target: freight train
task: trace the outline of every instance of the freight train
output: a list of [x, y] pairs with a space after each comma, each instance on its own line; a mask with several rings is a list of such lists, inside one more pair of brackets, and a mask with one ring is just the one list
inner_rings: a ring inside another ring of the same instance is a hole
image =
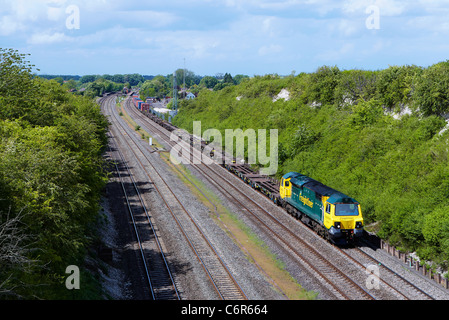
[[132, 99], [134, 106], [140, 110], [141, 111], [149, 111], [150, 109], [150, 105], [147, 103], [141, 100], [138, 95], [132, 95]]
[[[289, 214], [298, 219], [317, 232], [321, 236], [335, 244], [347, 244], [363, 236], [363, 218], [360, 205], [356, 200], [321, 183], [311, 178], [296, 172], [291, 172], [284, 175], [280, 181], [270, 177], [259, 174], [252, 170], [249, 165], [237, 163], [234, 158], [231, 162], [223, 153], [221, 165], [253, 188], [259, 191], [272, 200], [275, 204], [284, 208]], [[139, 102], [136, 98], [132, 103], [138, 108], [149, 118], [171, 132], [179, 128], [172, 124], [157, 117], [145, 108], [139, 108]], [[195, 139], [191, 134], [189, 143], [193, 146], [198, 144], [203, 152], [208, 142], [195, 143]], [[210, 155], [213, 159], [216, 151], [212, 149]]]

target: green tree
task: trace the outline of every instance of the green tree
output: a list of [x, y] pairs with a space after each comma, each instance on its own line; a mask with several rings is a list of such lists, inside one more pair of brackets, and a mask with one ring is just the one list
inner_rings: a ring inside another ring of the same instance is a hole
[[[102, 152], [107, 144], [106, 132], [108, 124], [98, 105], [88, 98], [72, 95], [56, 82], [33, 76], [32, 67], [17, 51], [1, 49], [0, 70], [2, 76], [0, 80], [0, 142], [0, 242], [3, 246], [0, 250], [0, 292], [12, 297], [39, 299], [66, 298], [69, 293], [60, 290], [66, 265], [81, 262], [93, 237], [91, 226], [97, 217], [100, 194], [106, 180], [103, 168]], [[5, 84], [22, 85], [30, 91], [20, 94], [16, 87]], [[9, 233], [7, 238], [3, 238], [4, 232]], [[6, 255], [14, 253], [15, 257]], [[21, 100], [22, 95], [27, 99]]]
[[223, 80], [223, 83], [235, 84], [234, 80], [231, 75], [232, 74], [226, 73]]
[[436, 64], [424, 70], [416, 76], [415, 83], [415, 90], [413, 95], [415, 106], [421, 110], [425, 115], [429, 115], [433, 114], [440, 115], [447, 113], [449, 110], [449, 60], [447, 61]]
[[249, 79], [249, 76], [240, 74], [238, 74], [234, 76], [234, 80], [236, 84], [240, 84], [241, 82]]
[[212, 89], [217, 85], [218, 81], [215, 77], [207, 76], [206, 76], [201, 79], [200, 86], [202, 86], [209, 89]]
[[341, 76], [341, 72], [337, 66], [331, 67], [327, 66], [323, 66], [318, 69], [315, 73], [311, 74], [309, 89], [308, 91], [309, 93], [308, 97], [310, 102], [316, 101], [325, 104], [333, 104], [334, 100], [334, 91], [338, 84]]
[[64, 85], [64, 87], [68, 90], [76, 89], [77, 85], [76, 81], [72, 79], [70, 80], [68, 80]]
[[28, 120], [32, 120], [35, 116], [40, 117], [32, 106], [39, 102], [35, 95], [38, 91], [38, 87], [32, 76], [34, 66], [29, 61], [25, 60], [26, 54], [20, 54], [17, 50], [11, 49], [0, 49], [0, 118], [4, 119], [24, 117]]
[[421, 69], [415, 66], [391, 66], [387, 69], [381, 70], [378, 75], [377, 88], [377, 97], [387, 108], [392, 109], [396, 107], [409, 102], [411, 97], [411, 93], [413, 89], [413, 81], [416, 75], [420, 73]]
[[342, 71], [336, 87], [335, 88], [334, 98], [337, 105], [348, 105], [356, 103], [360, 100], [368, 101], [374, 97], [376, 92], [377, 72], [358, 70], [349, 70], [345, 71]]
[[81, 76], [80, 80], [79, 80], [81, 84], [85, 84], [90, 82], [94, 82], [98, 77], [94, 75], [86, 75], [82, 77]]

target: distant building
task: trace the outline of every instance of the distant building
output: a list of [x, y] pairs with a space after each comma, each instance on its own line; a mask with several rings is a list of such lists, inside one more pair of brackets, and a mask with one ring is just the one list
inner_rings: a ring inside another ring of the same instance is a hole
[[186, 96], [187, 101], [188, 100], [195, 99], [196, 96], [192, 93], [190, 92], [188, 92]]

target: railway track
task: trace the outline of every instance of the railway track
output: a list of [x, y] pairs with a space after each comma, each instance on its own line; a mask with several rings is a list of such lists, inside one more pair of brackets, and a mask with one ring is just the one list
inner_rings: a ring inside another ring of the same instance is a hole
[[[153, 300], [179, 300], [180, 296], [174, 281], [173, 276], [168, 264], [158, 236], [156, 232], [147, 209], [132, 173], [126, 162], [122, 153], [116, 144], [114, 136], [109, 131], [110, 153], [116, 153], [114, 164], [115, 168], [126, 202], [126, 203], [139, 249], [145, 276], [148, 284], [149, 292]], [[124, 174], [120, 173], [124, 171]]]
[[[397, 292], [398, 295], [405, 300], [434, 300], [433, 296], [418, 287], [405, 278], [394, 271], [390, 268], [380, 262], [375, 258], [358, 247], [350, 249], [352, 254], [349, 254], [340, 248], [336, 248], [345, 255], [349, 259], [362, 268], [366, 268], [365, 265], [374, 265], [378, 267], [379, 272], [379, 276], [377, 276], [379, 283], [393, 291]], [[360, 256], [358, 260], [354, 258], [354, 253]]]
[[151, 162], [148, 155], [151, 151], [147, 150], [141, 146], [135, 134], [127, 125], [122, 123], [122, 120], [113, 109], [115, 109], [115, 97], [111, 97], [113, 103], [105, 103], [105, 108], [106, 114], [110, 116], [113, 126], [121, 140], [122, 145], [132, 152], [138, 162], [140, 167], [145, 173], [149, 180], [163, 200], [168, 211], [176, 222], [181, 232], [200, 263], [209, 279], [216, 291], [220, 299], [229, 300], [238, 300], [247, 299], [246, 295], [229, 270], [223, 260], [210, 242], [204, 234], [195, 220], [175, 194]]
[[[153, 300], [180, 300], [179, 294], [159, 240], [152, 223], [149, 215], [138, 188], [133, 178], [131, 171], [126, 164], [122, 154], [119, 149], [115, 147], [115, 152], [119, 154], [120, 162], [121, 166], [125, 168], [126, 175], [120, 174], [119, 164], [115, 163], [116, 170], [126, 201], [127, 206], [140, 252], [142, 260], [144, 271], [151, 295]], [[115, 145], [114, 138], [110, 137], [110, 141]]]
[[[201, 173], [226, 196], [228, 200], [244, 210], [258, 225], [263, 227], [294, 259], [302, 264], [306, 270], [313, 270], [314, 274], [322, 284], [328, 290], [338, 299], [374, 299], [374, 297], [347, 275], [320, 254], [317, 250], [301, 239], [271, 215], [269, 212], [254, 201], [227, 179], [227, 172], [221, 167], [217, 165], [207, 165], [203, 164], [191, 164]], [[161, 129], [155, 124], [145, 118], [140, 118], [145, 120], [160, 137], [169, 145], [173, 147], [174, 143], [170, 139], [170, 134]], [[185, 144], [182, 155], [189, 159], [198, 155], [198, 153], [190, 153], [190, 145]], [[133, 114], [136, 116], [142, 117], [132, 105], [128, 104], [128, 110], [132, 110]]]

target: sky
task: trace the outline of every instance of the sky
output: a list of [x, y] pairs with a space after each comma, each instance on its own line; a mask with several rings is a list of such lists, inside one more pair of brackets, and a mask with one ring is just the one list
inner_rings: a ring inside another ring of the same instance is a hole
[[449, 59], [449, 0], [220, 0], [50, 0], [0, 0], [0, 48], [13, 48], [30, 55], [29, 60], [39, 68], [38, 74], [60, 74], [69, 75], [138, 73], [144, 75], [167, 75], [179, 68], [186, 68], [201, 76], [223, 73], [253, 75], [277, 74], [285, 75], [316, 71], [321, 66], [336, 66], [343, 70], [348, 69], [379, 70], [394, 65], [416, 65], [425, 67]]

